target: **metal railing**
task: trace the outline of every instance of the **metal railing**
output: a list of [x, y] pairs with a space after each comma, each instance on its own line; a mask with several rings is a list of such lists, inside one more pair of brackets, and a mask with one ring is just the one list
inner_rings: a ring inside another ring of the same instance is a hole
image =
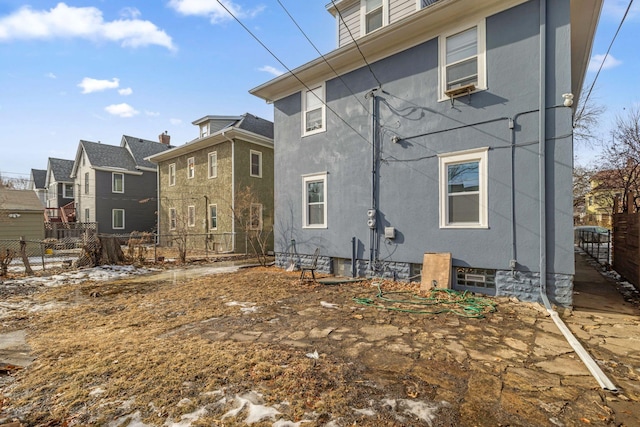
[[612, 264], [612, 238], [611, 231], [607, 229], [607, 232], [598, 232], [587, 230], [576, 230], [575, 234], [576, 244], [601, 265], [607, 267]]

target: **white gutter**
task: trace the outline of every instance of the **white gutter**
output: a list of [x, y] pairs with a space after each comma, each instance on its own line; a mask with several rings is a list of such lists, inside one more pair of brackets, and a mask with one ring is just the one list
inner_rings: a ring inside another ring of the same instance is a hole
[[546, 206], [546, 64], [547, 42], [546, 35], [547, 27], [547, 0], [540, 0], [540, 81], [539, 104], [539, 167], [540, 229], [540, 295], [545, 307], [556, 325], [573, 349], [602, 388], [617, 393], [617, 388], [608, 378], [589, 354], [571, 332], [551, 305], [547, 296], [546, 283]]

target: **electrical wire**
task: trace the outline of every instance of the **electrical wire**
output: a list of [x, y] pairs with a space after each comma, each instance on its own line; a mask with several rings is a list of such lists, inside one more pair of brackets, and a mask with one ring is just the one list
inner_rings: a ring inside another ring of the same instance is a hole
[[339, 16], [340, 20], [344, 25], [348, 32], [350, 37], [355, 45], [357, 49], [364, 61], [370, 72], [378, 84], [379, 88], [381, 88], [382, 84], [373, 71], [370, 65], [365, 56], [361, 50], [360, 47], [352, 33], [349, 27], [346, 23], [339, 9], [336, 5], [335, 0], [331, 0], [332, 5], [334, 6]]
[[582, 107], [580, 111], [576, 116], [581, 117], [586, 107], [588, 99], [589, 99], [594, 88], [598, 78], [604, 66], [613, 45], [630, 10], [634, 0], [630, 0], [626, 10], [616, 31], [610, 43], [606, 53], [601, 63], [594, 79], [588, 92], [586, 97], [582, 103]]
[[337, 72], [307, 35], [280, 0], [276, 0], [295, 25], [304, 36], [309, 43], [316, 51], [333, 72], [343, 84], [351, 94], [357, 100], [367, 113], [367, 114], [371, 114], [369, 110], [365, 104], [361, 101], [347, 84], [339, 73]]
[[216, 0], [219, 5], [248, 33], [281, 65], [286, 69], [288, 73], [292, 76], [304, 87], [309, 91], [311, 91], [321, 103], [349, 128], [370, 145], [374, 144], [359, 132], [340, 115], [334, 110], [322, 99], [318, 97], [306, 83], [305, 83], [276, 55], [238, 18], [223, 4], [221, 0]]

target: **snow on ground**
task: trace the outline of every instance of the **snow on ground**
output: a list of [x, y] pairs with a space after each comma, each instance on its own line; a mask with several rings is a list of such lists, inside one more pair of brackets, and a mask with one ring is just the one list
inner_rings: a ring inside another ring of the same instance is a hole
[[85, 281], [109, 281], [123, 278], [135, 275], [143, 275], [158, 271], [159, 269], [139, 268], [129, 265], [107, 265], [96, 267], [70, 271], [48, 276], [33, 276], [7, 280], [2, 283], [6, 286], [13, 285], [42, 285], [52, 287], [68, 284], [78, 284]]
[[[272, 427], [301, 427], [305, 424], [315, 424], [318, 416], [316, 413], [309, 413], [305, 415], [305, 419], [295, 422], [286, 419], [281, 410], [287, 411], [288, 403], [284, 402], [271, 406], [264, 405], [263, 395], [252, 390], [240, 395], [226, 396], [224, 391], [219, 391], [206, 393], [204, 395], [221, 397], [216, 401], [187, 414], [181, 416], [180, 420], [166, 419], [161, 427], [190, 427], [201, 418], [213, 411], [229, 408], [222, 416], [221, 420], [235, 421], [250, 425], [260, 422], [272, 422]], [[440, 409], [450, 406], [447, 402], [438, 402], [404, 399], [384, 399], [379, 402], [370, 401], [370, 407], [362, 408], [352, 408], [353, 412], [365, 418], [377, 419], [378, 413], [382, 411], [391, 412], [397, 421], [403, 425], [410, 425], [419, 420], [431, 427], [437, 419], [437, 415]], [[124, 425], [131, 427], [155, 427], [142, 422], [140, 410], [114, 420], [107, 425], [111, 427], [117, 427]], [[333, 419], [326, 426], [341, 425], [339, 419]]]

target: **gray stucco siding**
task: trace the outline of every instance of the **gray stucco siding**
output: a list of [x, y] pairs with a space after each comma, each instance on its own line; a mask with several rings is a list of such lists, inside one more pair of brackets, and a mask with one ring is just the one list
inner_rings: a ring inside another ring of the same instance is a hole
[[[538, 272], [540, 255], [538, 164], [539, 20], [537, 0], [486, 18], [486, 54], [488, 90], [457, 99], [452, 107], [450, 101], [438, 102], [438, 40], [434, 39], [370, 65], [383, 88], [379, 91], [382, 159], [379, 172], [379, 227], [396, 226], [397, 238], [392, 242], [381, 239], [379, 258], [391, 262], [422, 263], [423, 252], [452, 252], [455, 265], [507, 270], [511, 259], [517, 259], [519, 271]], [[367, 67], [326, 81], [327, 119], [326, 132], [301, 138], [301, 94], [297, 93], [275, 102], [275, 121], [276, 251], [287, 252], [291, 239], [295, 239], [299, 253], [311, 253], [320, 246], [322, 255], [351, 259], [351, 237], [357, 237], [359, 259], [368, 259], [370, 231], [366, 224], [366, 211], [371, 207], [372, 132], [371, 101], [363, 96], [378, 85]], [[547, 133], [547, 266], [549, 274], [573, 274], [572, 212], [571, 198], [567, 193], [571, 180], [571, 110], [555, 107], [562, 103], [561, 93], [570, 92], [570, 49], [568, 1], [549, 3], [546, 125]], [[437, 155], [488, 146], [488, 229], [441, 229], [439, 225], [439, 167]], [[327, 172], [327, 229], [302, 228], [302, 175]], [[512, 222], [515, 221], [515, 246], [512, 239]], [[509, 118], [515, 122], [513, 132], [509, 127]], [[390, 142], [394, 135], [400, 138], [399, 143]], [[517, 148], [511, 150], [512, 134]], [[356, 100], [344, 84], [355, 93]], [[512, 215], [512, 195], [515, 207]]]

